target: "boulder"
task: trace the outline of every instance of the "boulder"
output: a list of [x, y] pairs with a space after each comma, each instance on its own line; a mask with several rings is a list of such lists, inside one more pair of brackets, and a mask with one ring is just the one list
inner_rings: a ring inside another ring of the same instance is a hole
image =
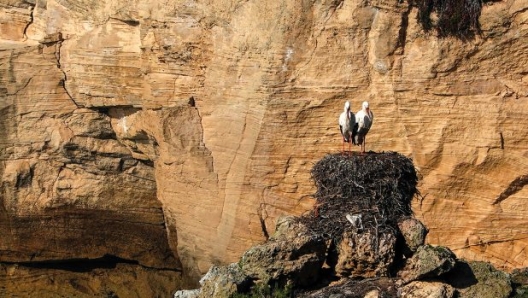
[[173, 297], [174, 298], [198, 298], [200, 293], [200, 289], [194, 289], [190, 290], [182, 290], [176, 291]]
[[450, 271], [454, 266], [456, 262], [456, 257], [452, 251], [446, 247], [429, 245], [419, 246], [416, 252], [411, 258], [406, 260], [404, 267], [398, 272], [398, 276], [406, 283], [423, 278], [434, 277], [440, 276], [442, 274]]
[[528, 298], [528, 268], [520, 268], [512, 271], [510, 276], [512, 285], [514, 288], [514, 294], [513, 298]]
[[337, 250], [338, 251], [337, 262], [335, 266], [335, 271], [337, 276], [365, 277], [387, 276], [390, 267], [394, 261], [395, 252], [396, 236], [387, 232], [378, 235], [369, 232], [356, 234], [357, 233], [345, 232]]
[[323, 239], [319, 236], [313, 234], [301, 223], [293, 217], [283, 217], [278, 220], [277, 227], [275, 233], [266, 243], [252, 247], [244, 253], [239, 263], [244, 273], [253, 279], [268, 282], [277, 282], [281, 284], [285, 284], [291, 282], [295, 285], [306, 286], [316, 281], [325, 259], [326, 245]]
[[208, 272], [201, 278], [199, 282], [201, 286], [199, 289], [183, 290], [176, 291], [173, 298], [198, 298], [221, 297], [229, 297], [234, 294], [240, 292], [247, 292], [252, 284], [251, 280], [244, 274], [237, 263], [233, 263], [227, 266], [212, 266]]
[[509, 297], [512, 291], [511, 282], [509, 274], [496, 269], [489, 263], [477, 261], [459, 261], [449, 275], [446, 276], [446, 281], [458, 290], [458, 298], [468, 298], [472, 297], [487, 298], [504, 298]]
[[520, 287], [516, 287], [511, 297], [514, 298], [528, 298], [528, 286], [518, 286]]
[[376, 289], [377, 290], [372, 290], [368, 292], [365, 294], [364, 298], [379, 298], [383, 296], [380, 296], [380, 291]]
[[399, 297], [397, 288], [394, 279], [383, 277], [377, 278], [353, 279], [346, 278], [342, 279], [322, 288], [304, 292], [296, 292], [296, 298], [319, 298], [323, 297], [336, 298], [344, 298], [353, 297], [370, 298]]
[[526, 268], [522, 268], [514, 269], [511, 273], [511, 282], [518, 285], [523, 285], [528, 286], [528, 267]]
[[425, 243], [425, 238], [427, 234], [427, 229], [422, 222], [417, 219], [413, 217], [409, 217], [401, 220], [398, 222], [398, 226], [402, 235], [404, 239], [404, 254], [408, 256], [412, 255], [417, 249]]
[[436, 281], [429, 282], [423, 281], [413, 281], [400, 289], [400, 298], [450, 298], [454, 297], [455, 291], [453, 287], [448, 284]]
[[198, 298], [221, 297], [228, 297], [233, 294], [239, 292], [245, 292], [249, 289], [251, 282], [247, 276], [242, 271], [237, 263], [233, 263], [228, 266], [213, 266], [203, 278], [200, 281], [201, 286]]

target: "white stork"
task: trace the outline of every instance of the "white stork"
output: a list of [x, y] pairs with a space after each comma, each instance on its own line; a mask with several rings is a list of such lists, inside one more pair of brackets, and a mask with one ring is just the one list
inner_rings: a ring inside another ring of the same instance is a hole
[[366, 136], [370, 129], [372, 125], [373, 121], [373, 114], [369, 107], [369, 104], [366, 100], [362, 105], [362, 109], [356, 113], [355, 117], [357, 121], [358, 126], [357, 130], [356, 139], [354, 140], [354, 144], [361, 145], [361, 153], [365, 153]]
[[354, 128], [356, 122], [354, 113], [351, 112], [350, 107], [350, 102], [346, 101], [344, 108], [344, 112], [341, 113], [339, 119], [339, 126], [343, 139], [343, 144], [342, 149], [344, 154], [345, 141], [349, 143], [349, 152], [351, 152], [352, 136]]

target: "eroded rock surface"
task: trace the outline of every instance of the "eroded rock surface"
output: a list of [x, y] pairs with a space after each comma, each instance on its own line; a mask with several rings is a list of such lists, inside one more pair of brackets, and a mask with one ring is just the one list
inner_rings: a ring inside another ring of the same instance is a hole
[[28, 266], [21, 264], [0, 264], [0, 297], [77, 297], [81, 298], [98, 297], [170, 297], [174, 292], [174, 288], [178, 288], [183, 286], [180, 272], [169, 270], [155, 270], [136, 264], [119, 262], [117, 263], [106, 260], [78, 260], [70, 262], [52, 263]]
[[404, 252], [406, 255], [410, 255], [415, 252], [421, 246], [425, 244], [426, 236], [428, 231], [426, 227], [420, 221], [413, 217], [409, 217], [402, 220], [398, 222], [398, 227], [405, 241], [405, 245]]
[[197, 297], [199, 298], [216, 297], [229, 297], [235, 293], [247, 291], [250, 284], [250, 280], [248, 276], [244, 274], [239, 264], [233, 263], [228, 266], [222, 267], [213, 266], [204, 277], [201, 278], [200, 283], [201, 287]]
[[[117, 140], [108, 115], [89, 109], [74, 109], [60, 116], [49, 116], [43, 111], [35, 111], [17, 115], [16, 111], [5, 110], [3, 121], [19, 119], [16, 136], [10, 136], [12, 146], [6, 148], [6, 155], [11, 159], [3, 160], [2, 179], [2, 203], [0, 227], [3, 236], [0, 244], [0, 259], [6, 262], [34, 262], [76, 259], [95, 259], [108, 255], [135, 261], [149, 267], [181, 269], [178, 258], [169, 246], [162, 205], [157, 198], [155, 175], [152, 164], [134, 158], [129, 150]], [[38, 123], [49, 123], [43, 126]]]
[[395, 252], [396, 236], [388, 232], [384, 232], [377, 235], [368, 232], [359, 234], [349, 233], [345, 233], [341, 242], [337, 248], [338, 252], [337, 262], [335, 266], [336, 273], [341, 276], [349, 276], [352, 278], [363, 278], [384, 276], [388, 276], [390, 268], [394, 261], [395, 257]]
[[[526, 211], [528, 112], [528, 11], [524, 0], [491, 1], [483, 7], [479, 20], [482, 33], [471, 39], [443, 38], [423, 31], [416, 21], [417, 9], [405, 1], [251, 1], [225, 0], [187, 1], [63, 0], [33, 1], [11, 0], [0, 3], [0, 168], [1, 184], [0, 228], [5, 236], [0, 244], [2, 259], [21, 260], [70, 257], [75, 253], [64, 245], [70, 239], [95, 246], [80, 252], [84, 257], [110, 253], [154, 265], [167, 264], [159, 260], [179, 256], [186, 271], [195, 277], [205, 273], [214, 262], [232, 263], [249, 247], [266, 239], [266, 231], [273, 231], [276, 219], [283, 214], [299, 215], [312, 207], [314, 186], [310, 179], [310, 166], [325, 154], [341, 149], [337, 118], [345, 100], [351, 100], [353, 109], [359, 109], [359, 102], [368, 99], [377, 118], [368, 137], [367, 150], [400, 152], [412, 157], [421, 175], [419, 189], [424, 196], [412, 205], [417, 217], [430, 228], [426, 242], [449, 247], [461, 257], [488, 261], [508, 269], [528, 266]], [[127, 232], [122, 235], [105, 230], [104, 242], [98, 233], [103, 225]], [[144, 235], [157, 235], [153, 241], [144, 241]], [[144, 254], [152, 247], [156, 258]], [[134, 244], [124, 247], [122, 239]]]
[[404, 283], [424, 278], [434, 278], [448, 272], [454, 268], [457, 260], [456, 256], [448, 248], [439, 246], [435, 247], [430, 245], [425, 245], [419, 247], [412, 257], [406, 260], [405, 265], [397, 275], [402, 279]]
[[472, 261], [459, 261], [454, 269], [447, 277], [447, 281], [457, 289], [458, 293], [458, 297], [464, 298], [475, 297], [491, 298], [492, 297], [503, 298], [510, 297], [512, 291], [511, 280], [509, 274], [498, 270], [492, 265], [486, 262]]
[[241, 268], [244, 273], [254, 280], [260, 280], [266, 283], [274, 282], [284, 286], [289, 282], [301, 286], [308, 286], [317, 281], [322, 266], [325, 260], [326, 254], [326, 243], [322, 237], [313, 233], [302, 224], [292, 217], [284, 217], [279, 220], [276, 232], [270, 240], [263, 244], [252, 247], [243, 254], [239, 262]]
[[454, 288], [448, 284], [440, 282], [433, 282], [415, 281], [408, 284], [401, 288], [399, 297], [406, 298], [453, 298], [455, 293]]

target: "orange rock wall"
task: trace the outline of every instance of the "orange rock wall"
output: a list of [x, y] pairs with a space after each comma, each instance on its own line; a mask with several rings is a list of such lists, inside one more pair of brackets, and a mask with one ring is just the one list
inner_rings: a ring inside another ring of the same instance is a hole
[[[276, 218], [283, 214], [301, 214], [312, 208], [314, 187], [309, 169], [321, 157], [342, 147], [336, 120], [346, 100], [350, 100], [355, 111], [363, 100], [369, 100], [376, 119], [367, 139], [367, 151], [397, 151], [412, 157], [420, 174], [421, 198], [413, 206], [416, 214], [430, 229], [427, 242], [449, 246], [459, 257], [488, 261], [507, 269], [528, 266], [526, 214], [528, 156], [528, 4], [521, 0], [504, 0], [484, 5], [480, 19], [482, 34], [468, 40], [436, 37], [434, 33], [424, 33], [416, 21], [417, 10], [404, 1], [373, 0], [267, 1], [240, 0], [172, 1], [77, 0], [11, 1], [0, 3], [0, 111], [0, 143], [2, 187], [1, 221], [7, 222], [22, 211], [30, 217], [52, 206], [89, 206], [93, 209], [133, 209], [141, 196], [122, 194], [123, 180], [107, 179], [107, 173], [91, 173], [84, 159], [74, 164], [75, 156], [67, 156], [71, 167], [84, 167], [84, 171], [60, 171], [72, 139], [93, 155], [117, 158], [117, 172], [127, 174], [119, 164], [123, 158], [153, 168], [136, 170], [152, 176], [155, 184], [141, 188], [156, 193], [151, 204], [162, 206], [168, 245], [191, 274], [205, 273], [211, 264], [235, 261], [246, 248], [265, 239], [263, 230], [273, 231]], [[109, 130], [110, 138], [101, 137], [100, 131]], [[20, 183], [26, 183], [26, 192], [20, 193]], [[97, 189], [110, 189], [113, 197]], [[59, 195], [66, 186], [68, 196]], [[87, 111], [90, 117], [75, 116]], [[196, 107], [188, 105], [192, 96]]]

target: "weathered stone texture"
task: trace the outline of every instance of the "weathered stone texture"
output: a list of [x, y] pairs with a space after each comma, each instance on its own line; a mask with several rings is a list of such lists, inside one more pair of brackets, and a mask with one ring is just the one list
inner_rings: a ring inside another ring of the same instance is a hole
[[501, 298], [511, 297], [512, 293], [512, 283], [509, 274], [498, 270], [489, 263], [476, 261], [459, 261], [449, 275], [446, 275], [448, 283], [457, 289], [458, 297], [464, 298], [475, 297], [489, 298], [494, 297]]
[[425, 243], [427, 232], [427, 228], [420, 221], [413, 217], [409, 217], [399, 221], [398, 223], [398, 227], [403, 237], [404, 241], [404, 255], [409, 256], [413, 254], [417, 249]]
[[376, 235], [373, 233], [350, 233], [348, 232], [343, 234], [343, 239], [337, 248], [338, 254], [337, 262], [335, 266], [335, 271], [338, 276], [349, 276], [352, 278], [366, 278], [384, 276], [388, 276], [390, 267], [394, 263], [396, 238], [392, 233], [387, 232]]
[[48, 264], [42, 268], [28, 267], [17, 264], [0, 264], [0, 297], [75, 297], [83, 298], [98, 297], [170, 297], [174, 292], [174, 287], [181, 287], [181, 273], [169, 270], [154, 270], [137, 265], [120, 263], [109, 266], [109, 262], [94, 263], [78, 261], [72, 263]]
[[455, 293], [454, 288], [447, 284], [440, 282], [434, 282], [414, 281], [405, 286], [400, 289], [400, 297], [405, 298], [453, 298]]
[[309, 286], [316, 282], [319, 276], [320, 270], [325, 260], [326, 244], [322, 237], [315, 235], [305, 226], [299, 222], [293, 217], [285, 217], [279, 219], [277, 230], [273, 237], [264, 244], [253, 246], [243, 254], [239, 261], [239, 265], [243, 273], [252, 279], [266, 283], [277, 283], [283, 285], [290, 283], [297, 286]]
[[[497, 1], [484, 6], [480, 19], [482, 34], [472, 39], [441, 38], [423, 32], [416, 21], [417, 10], [404, 1], [278, 1], [58, 0], [36, 1], [8, 0], [0, 3], [0, 174], [2, 178], [0, 224], [8, 238], [2, 239], [1, 248], [19, 253], [22, 260], [30, 257], [8, 223], [25, 220], [38, 220], [53, 208], [72, 208], [81, 214], [87, 210], [146, 215], [140, 222], [156, 225], [166, 233], [169, 249], [180, 256], [185, 267], [196, 274], [205, 273], [213, 262], [232, 263], [249, 246], [263, 240], [281, 214], [299, 214], [311, 208], [314, 187], [309, 175], [313, 162], [325, 154], [341, 147], [337, 119], [345, 100], [351, 100], [355, 111], [363, 100], [369, 100], [377, 118], [367, 140], [367, 151], [398, 151], [412, 157], [422, 177], [419, 188], [424, 197], [414, 203], [415, 214], [429, 229], [427, 242], [450, 247], [460, 257], [489, 260], [504, 268], [528, 267], [526, 211], [528, 139], [528, 11], [525, 0]], [[134, 258], [137, 246], [106, 251]], [[64, 248], [54, 251], [65, 256], [74, 253]], [[47, 245], [35, 240], [34, 245], [44, 252]], [[196, 107], [187, 105], [191, 96], [195, 99]]]
[[450, 271], [455, 267], [456, 261], [456, 256], [448, 248], [439, 246], [435, 247], [429, 245], [425, 245], [419, 247], [414, 255], [405, 261], [405, 265], [398, 273], [398, 277], [401, 278], [404, 283], [406, 283], [420, 279], [429, 278], [435, 278]]

